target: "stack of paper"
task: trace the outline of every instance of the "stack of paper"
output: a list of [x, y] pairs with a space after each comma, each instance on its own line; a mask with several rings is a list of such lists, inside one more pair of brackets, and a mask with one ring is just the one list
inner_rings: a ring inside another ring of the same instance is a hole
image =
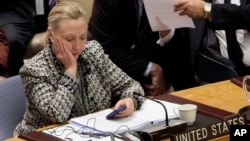
[[[132, 116], [128, 117], [110, 120], [106, 120], [106, 115], [110, 113], [113, 110], [109, 109], [105, 110], [95, 113], [75, 118], [73, 118], [68, 122], [71, 124], [77, 125], [78, 126], [83, 127], [92, 132], [97, 132], [107, 134], [118, 134], [122, 133], [126, 131], [139, 129], [143, 127], [152, 125], [156, 124], [160, 122], [165, 122], [166, 118], [166, 114], [164, 109], [162, 105], [154, 101], [150, 100], [146, 100], [142, 105], [142, 107], [138, 110], [134, 112]], [[167, 110], [168, 114], [168, 119], [172, 119], [177, 117], [176, 116], [173, 111], [174, 106], [175, 107], [180, 105], [178, 104], [172, 103], [160, 100], [157, 101], [159, 101], [163, 104], [164, 104]]]

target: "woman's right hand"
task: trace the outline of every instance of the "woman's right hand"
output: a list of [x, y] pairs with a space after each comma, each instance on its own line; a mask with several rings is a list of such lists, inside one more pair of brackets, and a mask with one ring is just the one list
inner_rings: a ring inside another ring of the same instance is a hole
[[72, 54], [69, 50], [67, 46], [62, 40], [63, 39], [61, 39], [57, 37], [55, 37], [53, 41], [52, 40], [54, 50], [57, 58], [64, 66], [65, 67], [65, 71], [70, 74], [74, 77], [76, 78], [77, 67], [77, 63], [76, 60]]
[[192, 18], [204, 18], [204, 12], [203, 8], [204, 10], [205, 1], [203, 0], [177, 0], [174, 5], [174, 10], [175, 12], [179, 12], [180, 17], [181, 16], [186, 15]]

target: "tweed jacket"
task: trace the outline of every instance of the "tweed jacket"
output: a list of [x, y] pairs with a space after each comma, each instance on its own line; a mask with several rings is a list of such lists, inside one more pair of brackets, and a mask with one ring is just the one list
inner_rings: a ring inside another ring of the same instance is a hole
[[57, 123], [62, 123], [73, 117], [80, 116], [111, 107], [113, 103], [117, 102], [117, 100], [128, 96], [134, 99], [136, 108], [139, 109], [143, 101], [143, 97], [133, 95], [133, 91], [143, 95], [145, 94], [140, 84], [127, 75], [112, 62], [104, 52], [99, 43], [93, 40], [87, 42], [84, 50], [77, 60], [78, 66], [77, 70], [78, 72], [77, 79], [75, 79], [70, 75], [66, 73], [62, 64], [57, 60], [51, 44], [49, 44], [20, 69], [20, 74], [24, 84], [27, 100], [27, 108], [23, 120], [18, 124], [14, 133], [14, 136], [35, 130], [44, 126]]

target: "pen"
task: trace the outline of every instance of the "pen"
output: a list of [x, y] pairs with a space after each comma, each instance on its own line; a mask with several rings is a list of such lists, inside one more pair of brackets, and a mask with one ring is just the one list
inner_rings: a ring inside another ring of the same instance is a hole
[[126, 105], [123, 105], [121, 106], [117, 109], [116, 109], [110, 113], [105, 117], [108, 119], [112, 119], [116, 116], [115, 115], [119, 113], [127, 108]]

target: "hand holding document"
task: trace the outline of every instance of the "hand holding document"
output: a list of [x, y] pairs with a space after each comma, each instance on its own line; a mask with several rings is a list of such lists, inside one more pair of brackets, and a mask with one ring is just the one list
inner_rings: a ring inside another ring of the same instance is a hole
[[193, 22], [192, 19], [187, 16], [179, 16], [179, 14], [178, 12], [174, 12], [173, 7], [174, 4], [176, 0], [143, 0], [148, 19], [151, 27], [152, 31], [160, 31], [172, 29], [177, 28], [188, 27], [193, 28], [195, 27]]

